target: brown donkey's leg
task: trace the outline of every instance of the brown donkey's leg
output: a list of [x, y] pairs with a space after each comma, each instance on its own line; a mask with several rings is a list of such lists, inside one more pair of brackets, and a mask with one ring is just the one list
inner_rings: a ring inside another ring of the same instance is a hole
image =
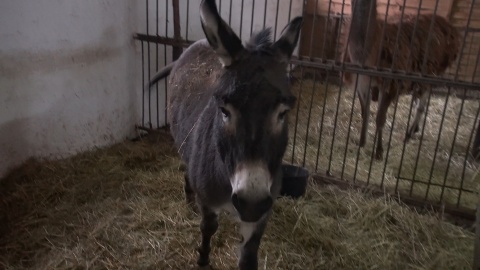
[[[416, 98], [416, 110], [413, 122], [412, 123], [408, 129], [407, 132], [405, 139], [405, 142], [408, 142], [410, 138], [412, 138], [415, 133], [419, 131], [419, 124], [422, 118], [424, 118], [425, 114], [426, 107], [428, 100], [428, 95], [430, 90], [431, 92], [431, 85], [427, 90], [423, 90], [419, 97]], [[416, 97], [411, 97], [414, 98]]]
[[362, 125], [359, 143], [360, 148], [361, 147], [365, 146], [368, 129], [369, 116], [370, 112], [370, 78], [367, 76], [361, 75], [356, 76], [357, 80], [357, 85], [356, 90], [358, 94], [359, 100], [361, 105]]
[[383, 159], [383, 130], [386, 120], [386, 118], [387, 112], [393, 98], [391, 94], [380, 91], [379, 94], [379, 102], [376, 119], [376, 127], [377, 132], [376, 150], [375, 157], [378, 161]]

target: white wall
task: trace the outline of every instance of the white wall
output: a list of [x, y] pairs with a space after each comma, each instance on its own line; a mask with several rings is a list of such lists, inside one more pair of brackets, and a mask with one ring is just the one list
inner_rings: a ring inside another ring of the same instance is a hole
[[[146, 33], [147, 10], [146, 5], [148, 1], [149, 34], [157, 34], [157, 0], [92, 0], [73, 1], [51, 0], [1, 0], [0, 5], [0, 178], [10, 169], [32, 156], [52, 158], [63, 157], [98, 146], [105, 146], [136, 135], [134, 126], [142, 121], [142, 87], [141, 43], [132, 39], [134, 32]], [[254, 11], [253, 32], [263, 28], [264, 18], [266, 27], [275, 28], [277, 5], [279, 12], [276, 31], [277, 38], [288, 21], [290, 0], [256, 0], [244, 0], [241, 37], [244, 41], [250, 36], [252, 12], [252, 6]], [[188, 27], [188, 39], [193, 40], [204, 38], [199, 19], [198, 8], [201, 0], [191, 0], [187, 10], [187, 0], [180, 0], [181, 34], [185, 38]], [[145, 107], [143, 112], [146, 122], [152, 121], [153, 127], [165, 125], [165, 83], [161, 82], [158, 89], [158, 99], [156, 89], [151, 92], [150, 113], [148, 109], [148, 96], [144, 96]], [[158, 34], [173, 37], [173, 11], [171, 1], [158, 0]], [[159, 46], [150, 43], [150, 75], [158, 69], [171, 61], [171, 47]], [[221, 14], [229, 23], [230, 2], [233, 3], [231, 21], [232, 28], [240, 35], [241, 0], [222, 0]], [[291, 18], [301, 14], [303, 0], [292, 0]], [[143, 68], [148, 71], [146, 56]], [[147, 43], [143, 44], [144, 51], [147, 56]], [[143, 79], [148, 81], [148, 72]], [[265, 1], [267, 6], [265, 18]]]
[[49, 157], [62, 157], [97, 146], [102, 146], [122, 140], [128, 136], [135, 136], [134, 125], [139, 122], [141, 96], [137, 95], [140, 76], [138, 72], [141, 67], [132, 36], [134, 30], [138, 25], [136, 1], [124, 0], [91, 0], [73, 1], [51, 0], [1, 0], [0, 5], [0, 176], [4, 175], [8, 169], [19, 164], [30, 156]]

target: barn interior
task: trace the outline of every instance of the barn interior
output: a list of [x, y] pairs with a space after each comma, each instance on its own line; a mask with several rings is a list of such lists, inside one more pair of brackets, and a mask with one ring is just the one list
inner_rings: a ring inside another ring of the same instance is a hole
[[[157, 71], [178, 57], [189, 44], [204, 37], [199, 21], [199, 0], [147, 0], [141, 1], [111, 0], [58, 3], [45, 0], [5, 1], [0, 3], [0, 70], [2, 74], [0, 82], [0, 199], [0, 264], [2, 269], [196, 269], [197, 247], [200, 240], [200, 217], [185, 204], [182, 163], [169, 133], [166, 105], [169, 94], [166, 79], [147, 92], [143, 87]], [[473, 0], [377, 0], [377, 10], [381, 19], [400, 14], [435, 13], [445, 18], [460, 31], [462, 45], [458, 60], [442, 75], [428, 77], [392, 70], [368, 70], [379, 76], [396, 76], [402, 80], [427, 78], [434, 86], [421, 130], [409, 143], [403, 143], [412, 108], [411, 95], [400, 96], [388, 112], [385, 136], [386, 151], [381, 162], [372, 158], [377, 102], [371, 102], [368, 143], [360, 149], [357, 142], [361, 125], [360, 104], [354, 90], [342, 84], [340, 70], [360, 70], [342, 65], [341, 49], [344, 45], [344, 26], [351, 16], [350, 0], [253, 0], [231, 1], [219, 0], [217, 4], [222, 16], [243, 41], [263, 27], [272, 27], [274, 38], [278, 38], [287, 22], [296, 15], [303, 15], [305, 19], [300, 40], [290, 67], [292, 88], [298, 102], [289, 117], [289, 144], [283, 163], [307, 168], [310, 174], [306, 194], [298, 199], [282, 197], [277, 202], [260, 247], [258, 264], [263, 269], [473, 269], [479, 268], [480, 239], [478, 219], [480, 181], [478, 152], [480, 121], [480, 59], [480, 2]], [[226, 215], [221, 215], [219, 231], [213, 237], [212, 264], [213, 269], [235, 269], [237, 261], [238, 225]]]

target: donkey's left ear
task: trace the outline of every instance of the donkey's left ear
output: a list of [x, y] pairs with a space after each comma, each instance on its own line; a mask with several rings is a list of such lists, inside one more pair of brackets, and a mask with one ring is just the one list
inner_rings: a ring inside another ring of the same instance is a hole
[[224, 67], [229, 66], [238, 59], [238, 57], [244, 49], [241, 41], [233, 31], [220, 16], [218, 12], [215, 0], [202, 0], [200, 7], [200, 15], [202, 28], [210, 45], [215, 51]]
[[303, 24], [303, 18], [299, 16], [293, 19], [283, 30], [280, 38], [272, 45], [276, 52], [278, 57], [280, 57], [280, 62], [287, 63], [290, 59], [294, 50], [297, 45], [301, 28]]

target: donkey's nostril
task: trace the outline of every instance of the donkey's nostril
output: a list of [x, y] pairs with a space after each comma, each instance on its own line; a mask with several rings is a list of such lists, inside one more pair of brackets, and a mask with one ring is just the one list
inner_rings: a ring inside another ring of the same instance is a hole
[[273, 205], [273, 199], [271, 196], [267, 196], [259, 200], [247, 200], [238, 195], [235, 192], [232, 196], [232, 203], [235, 208], [239, 214], [242, 221], [249, 222], [255, 222], [259, 220], [266, 212], [270, 210]]
[[273, 200], [271, 196], [268, 196], [268, 197], [259, 202], [258, 205], [259, 211], [263, 213], [267, 212], [273, 205]]
[[235, 193], [232, 196], [232, 202], [233, 206], [237, 209], [238, 212], [241, 212], [246, 206], [246, 202]]

